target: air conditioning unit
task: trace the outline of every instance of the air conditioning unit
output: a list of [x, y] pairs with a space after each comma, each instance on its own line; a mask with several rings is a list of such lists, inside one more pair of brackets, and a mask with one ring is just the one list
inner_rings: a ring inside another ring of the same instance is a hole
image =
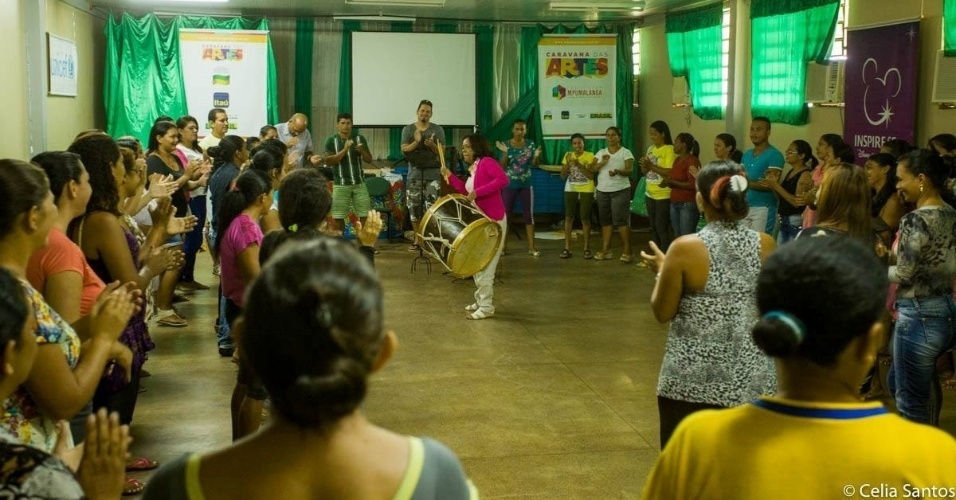
[[932, 97], [932, 103], [956, 103], [956, 57], [945, 57], [943, 49], [937, 52]]
[[672, 92], [672, 105], [675, 107], [688, 107], [692, 106], [688, 83], [686, 77], [673, 77]]
[[809, 64], [808, 68], [805, 92], [806, 102], [813, 103], [824, 103], [835, 104], [844, 102], [845, 72], [845, 61], [833, 61], [828, 64], [822, 65], [813, 63]]

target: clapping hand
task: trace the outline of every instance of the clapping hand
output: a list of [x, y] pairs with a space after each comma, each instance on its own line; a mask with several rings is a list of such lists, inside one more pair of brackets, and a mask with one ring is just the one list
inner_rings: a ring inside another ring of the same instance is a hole
[[689, 173], [692, 177], [696, 179], [701, 169], [702, 168], [696, 165], [691, 165], [689, 168]]
[[498, 150], [504, 153], [507, 153], [508, 149], [507, 145], [505, 144], [501, 141], [496, 141], [495, 145]]
[[168, 197], [177, 191], [179, 187], [172, 175], [163, 176], [163, 175], [157, 173], [150, 176], [150, 184], [148, 192], [149, 196], [154, 199]]
[[166, 225], [166, 232], [170, 235], [186, 233], [192, 230], [196, 225], [198, 221], [196, 216], [191, 215], [184, 217], [174, 217], [169, 219]]
[[117, 340], [132, 316], [136, 307], [133, 297], [123, 288], [117, 288], [108, 294], [104, 300], [98, 300], [90, 311], [91, 323], [91, 330], [93, 338], [103, 338], [111, 343]]
[[367, 216], [364, 224], [358, 220], [354, 224], [356, 237], [363, 246], [374, 246], [381, 232], [383, 225], [381, 216], [376, 210], [370, 210]]
[[435, 134], [431, 134], [425, 141], [426, 146], [433, 147], [435, 146]]
[[650, 255], [642, 250], [640, 254], [642, 259], [652, 271], [659, 272], [662, 267], [664, 261], [665, 255], [652, 240], [649, 244], [651, 251]]
[[125, 479], [126, 462], [129, 446], [132, 440], [129, 434], [128, 426], [120, 424], [118, 413], [114, 412], [108, 415], [105, 409], [101, 408], [98, 412], [89, 416], [86, 423], [86, 440], [83, 446], [83, 454], [77, 474], [77, 479], [87, 497], [91, 499], [108, 498], [117, 498], [121, 496]]

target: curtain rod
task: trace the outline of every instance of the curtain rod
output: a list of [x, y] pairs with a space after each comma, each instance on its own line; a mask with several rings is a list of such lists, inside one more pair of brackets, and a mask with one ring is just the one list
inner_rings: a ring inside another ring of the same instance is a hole
[[894, 20], [875, 23], [857, 26], [848, 27], [846, 31], [853, 31], [862, 29], [866, 29], [883, 27], [912, 22], [916, 22], [921, 21], [921, 17], [913, 17], [911, 18], [907, 18]]

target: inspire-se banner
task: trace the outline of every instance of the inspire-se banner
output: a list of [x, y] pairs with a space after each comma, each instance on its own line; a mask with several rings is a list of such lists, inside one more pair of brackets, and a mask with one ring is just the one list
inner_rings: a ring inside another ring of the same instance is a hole
[[567, 138], [576, 132], [594, 138], [604, 137], [607, 128], [616, 125], [615, 101], [616, 97], [616, 35], [545, 35], [538, 43], [539, 105], [544, 138], [554, 139]]
[[856, 163], [862, 165], [871, 154], [877, 153], [885, 142], [892, 139], [904, 139], [911, 144], [915, 143], [918, 78], [919, 37], [919, 21], [886, 26], [853, 30], [848, 33], [848, 59], [846, 64], [845, 113], [844, 135], [846, 142], [852, 146], [856, 155]]
[[[223, 108], [229, 117], [229, 133], [245, 136], [258, 135], [260, 127], [267, 124], [267, 73], [268, 31], [222, 30], [204, 30], [180, 29], [180, 57], [185, 87], [188, 112], [204, 125], [208, 111], [213, 108]], [[209, 134], [208, 127], [200, 125], [200, 137]]]

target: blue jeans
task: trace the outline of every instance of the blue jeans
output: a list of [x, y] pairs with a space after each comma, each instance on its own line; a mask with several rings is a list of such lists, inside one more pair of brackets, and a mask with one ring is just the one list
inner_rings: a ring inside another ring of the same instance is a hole
[[181, 274], [181, 281], [186, 282], [190, 282], [194, 281], [194, 274], [196, 257], [202, 245], [203, 239], [203, 229], [205, 225], [206, 217], [206, 195], [190, 198], [188, 203], [192, 214], [197, 217], [197, 224], [193, 230], [185, 234], [184, 249], [184, 264]]
[[778, 216], [780, 221], [779, 231], [777, 237], [777, 244], [783, 244], [795, 239], [797, 235], [802, 229], [803, 218], [802, 214], [794, 214], [796, 215], [782, 216], [783, 215]]
[[956, 320], [956, 305], [951, 295], [896, 300], [898, 315], [892, 344], [893, 350], [893, 360], [888, 376], [889, 389], [896, 401], [897, 408], [902, 416], [912, 421], [938, 426], [942, 396], [940, 383], [935, 371], [937, 358], [956, 346], [956, 332], [953, 327]]
[[226, 309], [227, 298], [222, 295], [222, 289], [220, 285], [219, 290], [217, 328], [217, 339], [219, 348], [230, 349], [234, 348], [234, 344], [231, 335], [231, 326], [227, 318]]
[[700, 215], [697, 207], [696, 202], [672, 202], [670, 204], [670, 217], [674, 235], [674, 238], [689, 234], [695, 233]]

